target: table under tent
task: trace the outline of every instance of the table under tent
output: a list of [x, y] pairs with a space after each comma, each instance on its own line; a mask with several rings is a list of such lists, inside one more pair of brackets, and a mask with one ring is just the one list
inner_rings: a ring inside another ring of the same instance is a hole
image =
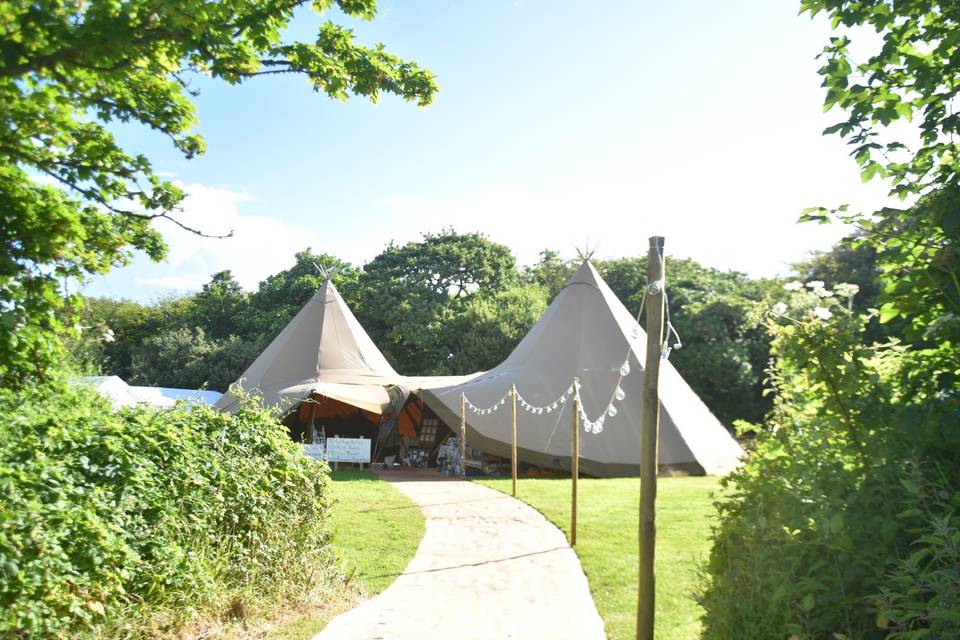
[[[411, 385], [427, 385], [463, 381], [466, 377], [441, 378], [407, 378], [396, 373], [356, 319], [329, 278], [318, 291], [237, 380], [234, 386], [256, 398], [262, 405], [276, 409], [294, 441], [311, 444], [330, 438], [367, 438], [370, 443], [370, 461], [377, 462], [404, 460], [422, 466], [435, 465], [439, 444], [451, 434], [429, 409], [424, 411], [418, 397], [410, 394]], [[214, 406], [222, 411], [235, 411], [240, 405], [239, 393], [229, 391]]]

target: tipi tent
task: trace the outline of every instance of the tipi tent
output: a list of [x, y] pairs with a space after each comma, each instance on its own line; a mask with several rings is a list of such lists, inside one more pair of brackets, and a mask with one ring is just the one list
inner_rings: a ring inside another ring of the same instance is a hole
[[[373, 414], [381, 414], [390, 409], [391, 405], [398, 406], [406, 399], [407, 391], [397, 387], [400, 378], [361, 326], [340, 295], [329, 278], [317, 292], [242, 375], [237, 383], [242, 389], [260, 395], [264, 406], [275, 407], [286, 414], [304, 400], [314, 395], [333, 400], [340, 406], [354, 407]], [[236, 409], [239, 400], [228, 392], [216, 403], [216, 408], [227, 411]]]
[[[535, 413], [518, 409], [518, 443], [520, 460], [546, 467], [570, 468], [573, 401], [555, 402], [567, 393], [575, 377], [579, 378], [584, 412], [591, 422], [606, 410], [614, 392], [622, 364], [627, 360], [631, 371], [620, 383], [625, 398], [615, 403], [616, 416], [607, 416], [601, 433], [582, 433], [580, 440], [581, 470], [597, 476], [636, 475], [639, 463], [642, 387], [646, 337], [642, 329], [589, 262], [584, 262], [539, 320], [502, 364], [465, 382], [422, 391], [424, 402], [450, 425], [459, 424], [461, 393], [476, 407], [498, 407], [488, 413], [467, 412], [467, 443], [491, 454], [509, 457], [511, 434], [509, 402], [498, 404], [514, 383], [525, 403], [546, 408]], [[734, 467], [743, 450], [680, 376], [668, 360], [660, 368], [661, 425], [659, 460], [662, 470], [676, 470], [696, 474], [724, 474]]]

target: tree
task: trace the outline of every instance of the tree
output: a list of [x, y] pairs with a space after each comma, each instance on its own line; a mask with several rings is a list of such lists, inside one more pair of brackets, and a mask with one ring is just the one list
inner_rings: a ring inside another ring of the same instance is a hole
[[548, 301], [552, 301], [579, 266], [579, 260], [563, 260], [557, 251], [546, 249], [539, 253], [539, 261], [535, 264], [524, 268], [522, 276], [525, 281], [542, 287], [546, 290]]
[[[960, 26], [960, 4], [938, 0], [912, 0], [892, 3], [886, 0], [801, 0], [801, 11], [814, 16], [821, 12], [827, 12], [833, 26], [871, 28], [883, 37], [881, 47], [863, 62], [857, 62], [851, 54], [852, 34], [833, 36], [821, 55], [826, 62], [819, 71], [826, 89], [825, 110], [837, 106], [845, 111], [846, 119], [826, 129], [824, 133], [841, 135], [853, 148], [851, 153], [861, 167], [864, 182], [878, 176], [890, 178], [893, 193], [902, 196], [930, 192], [950, 184], [957, 184], [960, 168], [956, 137], [960, 132], [960, 114], [955, 113], [953, 104], [960, 91], [957, 68], [960, 46], [956, 34]], [[888, 126], [900, 120], [917, 122], [919, 137], [915, 144], [883, 138]]]
[[450, 347], [449, 370], [459, 372], [471, 372], [488, 370], [502, 363], [541, 316], [547, 307], [547, 292], [540, 286], [518, 284], [511, 288], [471, 299], [459, 314], [446, 323], [443, 333], [443, 343]]
[[[873, 312], [838, 304], [822, 281], [792, 287], [805, 306], [774, 305], [768, 324], [773, 337], [775, 405], [757, 439], [755, 453], [728, 479], [708, 570], [712, 578], [703, 597], [705, 638], [840, 637], [894, 640], [909, 638], [951, 638], [959, 636], [960, 579], [956, 543], [960, 538], [960, 395], [960, 248], [960, 149], [956, 140], [960, 119], [954, 110], [960, 80], [960, 3], [932, 0], [801, 0], [801, 11], [829, 14], [834, 27], [854, 28], [850, 33], [831, 38], [822, 55], [826, 107], [840, 106], [846, 118], [824, 132], [847, 138], [865, 181], [878, 176], [890, 179], [891, 195], [915, 199], [913, 206], [850, 214], [845, 207], [808, 209], [802, 219], [825, 222], [835, 218], [858, 225], [861, 233], [850, 249], [874, 254], [880, 285], [877, 298], [881, 323], [900, 322], [897, 339], [867, 340]], [[880, 48], [858, 64], [850, 53], [858, 29], [872, 28], [880, 37]]]
[[[322, 25], [314, 42], [290, 42], [283, 37], [294, 13], [306, 0], [226, 0], [214, 3], [195, 0], [167, 3], [139, 0], [70, 3], [17, 0], [3, 4], [0, 23], [4, 36], [0, 51], [0, 241], [3, 246], [0, 277], [0, 384], [18, 385], [46, 374], [58, 347], [57, 335], [73, 328], [80, 297], [68, 294], [63, 281], [80, 281], [128, 261], [135, 249], [162, 260], [166, 248], [152, 221], [163, 217], [191, 231], [202, 223], [181, 220], [175, 215], [184, 192], [155, 173], [147, 157], [121, 149], [108, 127], [115, 122], [138, 122], [161, 133], [188, 159], [204, 151], [204, 141], [195, 131], [194, 78], [205, 76], [237, 84], [258, 76], [293, 73], [306, 77], [315, 90], [341, 100], [352, 93], [375, 100], [387, 92], [426, 106], [438, 88], [432, 73], [387, 52], [383, 46], [367, 47], [356, 42], [351, 30], [328, 21]], [[376, 12], [375, 0], [312, 0], [311, 6], [321, 13], [335, 5], [348, 16], [371, 20]]]
[[295, 254], [295, 264], [291, 268], [269, 276], [259, 284], [258, 289], [250, 296], [249, 305], [242, 319], [241, 334], [250, 337], [259, 336], [266, 341], [264, 346], [277, 335], [324, 283], [328, 274], [350, 307], [357, 304], [357, 285], [359, 270], [349, 263], [329, 254], [315, 254], [308, 248]]
[[[880, 176], [890, 180], [892, 196], [921, 198], [917, 205], [904, 210], [890, 207], [868, 214], [848, 214], [845, 205], [832, 211], [820, 206], [807, 210], [802, 219], [825, 222], [835, 217], [859, 225], [863, 231], [860, 242], [875, 250], [884, 280], [881, 322], [911, 317], [913, 338], [955, 340], [960, 334], [960, 256], [957, 246], [960, 230], [960, 116], [955, 109], [960, 83], [960, 4], [930, 0], [890, 3], [882, 0], [802, 0], [800, 9], [814, 15], [826, 11], [835, 27], [872, 27], [881, 37], [882, 45], [863, 62], [856, 62], [851, 53], [852, 35], [833, 36], [821, 55], [826, 61], [819, 71], [826, 89], [825, 108], [840, 107], [847, 117], [824, 131], [847, 139], [864, 181]], [[911, 127], [888, 128], [901, 120], [913, 126], [917, 141], [900, 139]]]
[[425, 234], [421, 241], [401, 245], [391, 244], [365, 266], [359, 280], [361, 304], [357, 310], [358, 318], [390, 361], [402, 374], [424, 374], [468, 373], [473, 369], [459, 370], [466, 363], [462, 360], [454, 367], [456, 341], [445, 328], [473, 299], [491, 296], [514, 285], [518, 279], [515, 260], [507, 247], [493, 242], [478, 233], [458, 234], [450, 229], [436, 234]]
[[193, 296], [193, 323], [197, 326], [203, 327], [207, 335], [214, 339], [222, 339], [237, 333], [241, 314], [247, 307], [249, 296], [235, 279], [230, 269], [212, 274], [210, 282], [204, 284], [200, 292]]

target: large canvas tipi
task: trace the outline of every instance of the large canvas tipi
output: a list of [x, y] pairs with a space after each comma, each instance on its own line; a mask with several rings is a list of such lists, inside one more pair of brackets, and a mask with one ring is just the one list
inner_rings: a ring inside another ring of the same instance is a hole
[[[580, 433], [581, 470], [596, 476], [636, 475], [640, 459], [642, 390], [646, 337], [642, 329], [589, 262], [584, 262], [539, 320], [502, 364], [465, 382], [422, 391], [424, 402], [450, 424], [459, 424], [461, 393], [476, 407], [496, 406], [513, 384], [527, 403], [548, 408], [538, 413], [518, 410], [518, 444], [521, 461], [548, 467], [570, 468], [573, 401], [552, 404], [564, 395], [576, 377], [581, 381], [580, 395], [587, 418], [594, 420], [607, 409], [625, 359], [631, 371], [619, 384], [626, 396], [615, 404], [616, 416], [606, 416], [601, 433]], [[660, 390], [661, 405], [659, 462], [662, 470], [699, 474], [723, 474], [735, 467], [742, 449], [667, 360], [661, 365]], [[476, 448], [503, 457], [510, 456], [511, 426], [509, 400], [490, 413], [467, 412], [467, 441]]]
[[[329, 278], [317, 292], [242, 375], [236, 384], [246, 391], [259, 395], [264, 406], [277, 408], [285, 414], [311, 396], [320, 396], [374, 414], [382, 414], [406, 398], [407, 391], [396, 386], [402, 381], [367, 334], [348, 307]], [[238, 399], [228, 392], [215, 405], [219, 410], [232, 411], [238, 406]]]

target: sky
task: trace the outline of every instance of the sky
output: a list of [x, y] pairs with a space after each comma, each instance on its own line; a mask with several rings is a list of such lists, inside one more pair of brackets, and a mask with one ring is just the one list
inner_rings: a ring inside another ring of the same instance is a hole
[[509, 247], [522, 265], [535, 262], [541, 250], [554, 249], [569, 258], [588, 244], [600, 259], [645, 254], [650, 235], [665, 235], [667, 257], [690, 257], [706, 265], [761, 276], [781, 275], [811, 251], [826, 249], [846, 232], [840, 227], [795, 223], [803, 207], [819, 205], [875, 209], [887, 201], [882, 183], [863, 184], [842, 140], [820, 134], [841, 115], [825, 113], [815, 57], [830, 36], [826, 22], [798, 15], [798, 0], [706, 0], [573, 2], [565, 0], [513, 0], [406, 2], [387, 0], [371, 23], [301, 11], [291, 26], [290, 38], [309, 39], [324, 18], [350, 25], [364, 44], [384, 43], [390, 51], [433, 70], [441, 90], [426, 109], [388, 95], [377, 105], [358, 97], [342, 103], [313, 92], [306, 79], [288, 76], [259, 78], [238, 87], [203, 78], [196, 83], [199, 130], [208, 144], [206, 155], [187, 161], [157, 134], [131, 124], [113, 128], [125, 149], [146, 153], [158, 171], [188, 191], [182, 220], [209, 233], [235, 233], [226, 240], [200, 239], [161, 221], [158, 225], [170, 246], [169, 260], [155, 265], [142, 256], [85, 286], [85, 293], [142, 300], [198, 289], [216, 270], [231, 269], [245, 288], [254, 289], [260, 280], [293, 264], [295, 252], [308, 247], [362, 265], [391, 241], [404, 243], [448, 227], [461, 232], [478, 231]]

